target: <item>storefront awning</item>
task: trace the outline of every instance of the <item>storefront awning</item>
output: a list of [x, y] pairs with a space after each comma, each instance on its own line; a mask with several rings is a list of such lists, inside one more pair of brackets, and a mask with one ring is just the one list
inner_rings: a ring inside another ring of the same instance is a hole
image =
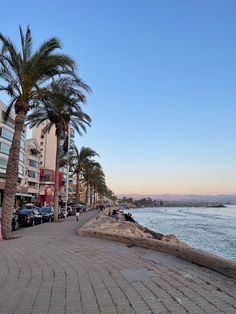
[[28, 197], [32, 197], [32, 194], [16, 193], [16, 196]]

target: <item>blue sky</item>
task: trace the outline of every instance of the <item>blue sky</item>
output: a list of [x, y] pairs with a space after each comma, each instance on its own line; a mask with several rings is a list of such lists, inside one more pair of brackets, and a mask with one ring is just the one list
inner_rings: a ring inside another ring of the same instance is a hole
[[[48, 38], [55, 35], [60, 38], [64, 46], [64, 51], [76, 59], [80, 76], [93, 88], [93, 94], [88, 97], [88, 104], [85, 110], [92, 116], [93, 124], [84, 137], [77, 137], [78, 146], [89, 146], [99, 152], [109, 187], [116, 193], [194, 193], [201, 194], [236, 193], [236, 126], [235, 122], [236, 110], [236, 4], [234, 0], [119, 0], [33, 1], [14, 1], [10, 5], [6, 2], [1, 3], [0, 31], [19, 43], [18, 24], [31, 26], [35, 47]], [[0, 99], [5, 100], [2, 93]]]

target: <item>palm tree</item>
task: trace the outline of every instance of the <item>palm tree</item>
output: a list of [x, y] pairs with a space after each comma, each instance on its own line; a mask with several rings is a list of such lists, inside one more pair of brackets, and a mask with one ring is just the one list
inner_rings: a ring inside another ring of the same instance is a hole
[[78, 84], [78, 77], [77, 80], [62, 78], [51, 83], [47, 90], [45, 98], [41, 105], [34, 109], [34, 110], [28, 117], [30, 127], [39, 126], [43, 121], [49, 121], [43, 131], [48, 133], [54, 124], [56, 130], [55, 133], [57, 139], [56, 152], [55, 177], [54, 208], [54, 221], [58, 220], [59, 185], [60, 150], [60, 146], [61, 136], [67, 132], [70, 125], [77, 131], [79, 135], [82, 135], [82, 131], [86, 132], [86, 124], [90, 126], [91, 121], [90, 117], [81, 110], [80, 104], [85, 102], [85, 97], [81, 90], [81, 85], [86, 91], [90, 91], [89, 87], [83, 83], [84, 85]]
[[118, 199], [117, 198], [112, 190], [108, 189], [107, 190], [105, 194], [106, 197], [113, 202], [114, 202]]
[[52, 78], [62, 74], [76, 77], [74, 73], [75, 67], [74, 61], [66, 55], [57, 52], [56, 50], [61, 48], [61, 44], [58, 39], [52, 38], [46, 41], [34, 52], [32, 50], [32, 38], [30, 29], [28, 26], [24, 35], [20, 26], [21, 49], [17, 50], [12, 41], [1, 33], [0, 34], [0, 90], [7, 93], [11, 100], [6, 114], [6, 118], [13, 108], [15, 112], [15, 130], [10, 150], [6, 172], [6, 178], [4, 194], [2, 218], [2, 224], [3, 238], [6, 239], [10, 238], [11, 232], [11, 219], [17, 185], [20, 144], [21, 132], [23, 131], [26, 115], [31, 108], [36, 107], [44, 96], [44, 87]]
[[75, 206], [78, 207], [79, 207], [80, 201], [80, 192], [79, 194], [80, 188], [80, 181], [81, 171], [85, 168], [87, 163], [91, 160], [92, 157], [99, 156], [95, 151], [88, 147], [81, 147], [80, 152], [78, 149], [74, 144], [72, 147], [73, 151], [73, 155], [74, 154], [71, 161], [71, 169], [73, 169], [73, 172], [76, 176], [76, 197]]
[[108, 189], [105, 182], [103, 182], [103, 183], [96, 187], [96, 192], [97, 192], [100, 205], [103, 205], [103, 197], [107, 195], [107, 193]]
[[[90, 207], [92, 207], [92, 201], [93, 193], [95, 193], [95, 187], [105, 183], [105, 176], [101, 166], [99, 163], [93, 160], [89, 160], [86, 164], [83, 169], [83, 179], [86, 183], [86, 207], [88, 208], [90, 202]], [[90, 201], [89, 198], [89, 193], [90, 195]]]

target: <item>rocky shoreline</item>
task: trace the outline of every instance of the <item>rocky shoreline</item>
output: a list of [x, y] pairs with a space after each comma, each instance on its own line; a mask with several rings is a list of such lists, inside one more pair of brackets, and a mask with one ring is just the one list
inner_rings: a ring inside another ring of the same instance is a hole
[[113, 233], [119, 235], [129, 236], [133, 236], [148, 239], [154, 239], [166, 242], [176, 243], [188, 246], [187, 244], [179, 240], [175, 235], [171, 234], [165, 235], [161, 233], [154, 232], [154, 231], [147, 228], [136, 222], [127, 221], [123, 212], [117, 210], [117, 214], [116, 217], [112, 217], [109, 213], [109, 209], [107, 209], [100, 212], [97, 216], [87, 223], [84, 227], [85, 228], [92, 230], [92, 229], [105, 232]]
[[108, 210], [104, 210], [78, 230], [77, 234], [80, 236], [87, 236], [110, 240], [125, 243], [133, 246], [137, 246], [154, 250], [170, 254], [220, 273], [228, 277], [236, 279], [236, 261], [227, 259], [202, 250], [193, 248], [185, 243], [177, 239], [176, 235], [164, 235], [160, 233], [157, 233], [135, 222], [126, 221], [125, 214], [117, 211], [116, 215], [110, 216]]

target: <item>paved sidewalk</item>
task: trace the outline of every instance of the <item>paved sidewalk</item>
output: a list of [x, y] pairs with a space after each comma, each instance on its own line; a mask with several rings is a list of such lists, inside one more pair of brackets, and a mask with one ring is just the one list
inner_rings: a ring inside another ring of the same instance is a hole
[[192, 313], [219, 313], [236, 314], [236, 281], [209, 270], [181, 260], [167, 254], [114, 242], [90, 238], [77, 237], [76, 232], [77, 228], [92, 217], [94, 213], [81, 214], [79, 223], [74, 217], [69, 217], [64, 222], [50, 223], [22, 229], [12, 234], [21, 238], [7, 241], [0, 241], [0, 313], [7, 314], [48, 313], [52, 314], [69, 313], [84, 313], [88, 314], [103, 313], [111, 314], [116, 313], [156, 313]]

